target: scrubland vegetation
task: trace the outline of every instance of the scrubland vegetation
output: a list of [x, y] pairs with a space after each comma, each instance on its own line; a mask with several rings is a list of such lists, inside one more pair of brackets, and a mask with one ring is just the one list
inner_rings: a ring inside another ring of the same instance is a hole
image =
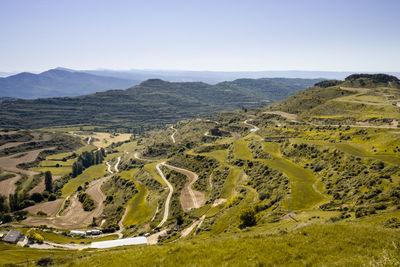
[[[113, 266], [130, 265], [138, 266], [205, 265], [262, 266], [266, 265], [389, 266], [400, 265], [399, 243], [400, 211], [400, 130], [397, 126], [400, 119], [400, 107], [391, 103], [400, 98], [397, 80], [390, 76], [354, 75], [343, 81], [325, 81], [274, 104], [263, 108], [237, 110], [199, 119], [190, 119], [174, 124], [174, 131], [170, 126], [135, 136], [125, 143], [109, 145], [102, 150], [90, 149], [48, 156], [38, 163], [44, 168], [54, 168], [48, 162], [61, 160], [70, 164], [70, 173], [53, 182], [54, 196], [66, 198], [78, 190], [84, 210], [92, 208], [91, 197], [86, 190], [90, 182], [107, 174], [107, 167], [100, 158], [112, 166], [113, 175], [100, 186], [104, 197], [104, 210], [91, 226], [110, 232], [116, 231], [126, 237], [146, 234], [152, 235], [165, 230], [158, 238], [158, 245], [105, 250], [94, 253], [70, 251], [52, 254], [52, 262], [70, 266], [109, 265]], [[189, 170], [199, 176], [190, 189], [204, 195], [205, 201], [199, 208], [183, 210], [182, 195], [188, 180], [188, 176], [160, 164], [168, 183], [163, 180], [156, 168], [162, 161], [173, 167]], [[26, 249], [2, 244], [5, 252], [0, 259], [5, 263], [21, 263], [11, 259], [14, 253], [20, 253]], [[1, 197], [0, 210], [4, 214], [25, 217], [29, 214], [10, 213], [8, 203], [13, 203], [14, 198]], [[167, 221], [161, 226], [169, 191], [167, 183], [172, 184], [173, 190]], [[21, 177], [17, 188], [31, 188], [26, 183], [35, 183], [33, 177]], [[51, 194], [42, 194], [29, 196], [34, 203], [49, 199]], [[79, 163], [87, 168], [74, 178], [72, 165]], [[40, 232], [45, 241], [55, 239], [54, 233]], [[30, 252], [32, 263], [44, 255], [40, 252]], [[3, 181], [12, 178], [7, 174], [0, 173]]]

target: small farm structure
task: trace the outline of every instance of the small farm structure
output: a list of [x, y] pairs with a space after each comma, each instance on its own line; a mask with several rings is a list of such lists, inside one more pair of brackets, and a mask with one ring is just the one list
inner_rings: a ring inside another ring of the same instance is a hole
[[16, 230], [10, 230], [7, 234], [2, 240], [9, 243], [16, 244], [22, 236], [21, 232]]
[[85, 231], [71, 230], [70, 233], [70, 235], [81, 236], [82, 236], [86, 235]]

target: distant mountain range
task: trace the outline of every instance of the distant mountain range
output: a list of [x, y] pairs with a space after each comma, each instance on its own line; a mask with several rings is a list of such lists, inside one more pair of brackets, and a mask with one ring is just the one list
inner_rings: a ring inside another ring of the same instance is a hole
[[[162, 79], [167, 81], [180, 82], [200, 81], [213, 84], [225, 81], [229, 81], [237, 79], [246, 78], [256, 79], [263, 78], [284, 78], [321, 79], [337, 79], [342, 80], [355, 72], [344, 72], [322, 71], [300, 71], [296, 70], [284, 71], [250, 71], [234, 72], [212, 71], [197, 71], [163, 70], [129, 70], [125, 71], [105, 70], [83, 70], [83, 72], [99, 75], [129, 79], [139, 80], [143, 81], [152, 78]], [[389, 72], [388, 74], [400, 77], [400, 72]]]
[[234, 110], [243, 107], [259, 107], [282, 99], [298, 91], [308, 88], [322, 79], [301, 79], [265, 78], [263, 79], [241, 79], [230, 82], [224, 82], [212, 85], [201, 82], [190, 82], [180, 83], [163, 81], [158, 79], [150, 79], [126, 90], [114, 90], [76, 97], [46, 98], [31, 100], [13, 99], [0, 102], [0, 127], [37, 128], [58, 125], [86, 124], [99, 125], [116, 125], [130, 129], [137, 126], [164, 124], [183, 119], [207, 115], [222, 111]]
[[82, 72], [69, 71], [57, 69], [54, 69], [37, 74], [29, 73], [25, 72], [3, 78], [0, 78], [0, 97], [8, 97], [29, 99], [51, 97], [57, 97], [76, 96], [98, 92], [113, 89], [124, 89], [130, 87], [139, 83], [140, 82], [130, 79], [125, 79], [113, 77], [100, 76]]
[[[314, 79], [343, 79], [353, 73], [350, 72], [308, 71], [270, 71], [236, 72], [206, 71], [152, 70], [128, 70], [124, 71], [106, 70], [76, 70], [59, 67], [37, 74], [24, 72], [4, 78], [0, 78], [0, 97], [8, 97], [28, 99], [51, 97], [67, 97], [83, 95], [114, 89], [124, 89], [138, 84], [143, 81], [150, 79], [160, 79], [172, 82], [204, 82], [210, 84], [216, 84], [222, 82], [245, 78], [251, 79], [270, 78], [291, 78]], [[400, 72], [392, 72], [388, 74], [400, 77]], [[8, 73], [0, 73], [0, 77], [5, 75]]]

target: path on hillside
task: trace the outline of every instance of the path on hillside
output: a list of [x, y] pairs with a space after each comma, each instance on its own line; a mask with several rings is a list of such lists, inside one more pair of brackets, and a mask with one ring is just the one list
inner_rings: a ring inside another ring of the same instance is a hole
[[174, 130], [174, 133], [170, 135], [172, 136], [170, 136], [174, 144], [175, 143], [176, 143], [174, 136], [177, 132], [177, 128], [176, 130], [173, 126], [170, 126], [171, 129]]
[[249, 126], [254, 127], [248, 131], [252, 132], [256, 132], [260, 129], [258, 127], [254, 125], [247, 122], [249, 120], [245, 120], [243, 123]]
[[163, 180], [167, 185], [169, 189], [169, 193], [167, 198], [165, 202], [165, 208], [163, 218], [162, 220], [157, 227], [160, 227], [167, 221], [169, 213], [169, 207], [170, 201], [172, 197], [173, 191], [173, 187], [166, 178], [160, 168], [161, 165], [165, 165], [165, 162], [161, 162], [163, 163], [159, 163], [156, 165], [156, 169], [159, 174]]
[[204, 214], [201, 218], [195, 221], [189, 226], [183, 230], [182, 230], [181, 234], [181, 238], [188, 236], [196, 227], [199, 228], [203, 222], [206, 216]]
[[111, 174], [113, 174], [113, 171], [111, 169], [112, 167], [108, 161], [106, 161], [107, 169], [107, 171]]
[[144, 161], [153, 162], [157, 160], [144, 159], [139, 157], [139, 152], [135, 152], [134, 155], [135, 158], [139, 160]]
[[115, 171], [118, 172], [119, 172], [118, 166], [119, 166], [121, 158], [121, 157], [120, 155], [117, 159], [117, 162], [115, 166], [114, 167]]
[[89, 145], [92, 138], [93, 137], [89, 136], [87, 142], [88, 146]]
[[193, 184], [198, 180], [198, 176], [197, 174], [186, 169], [179, 168], [168, 164], [163, 165], [170, 169], [180, 173], [188, 177], [188, 181], [183, 188], [181, 193], [180, 200], [182, 207], [185, 212], [191, 209], [195, 208], [199, 208], [204, 205], [205, 201], [205, 197], [203, 193], [192, 189]]

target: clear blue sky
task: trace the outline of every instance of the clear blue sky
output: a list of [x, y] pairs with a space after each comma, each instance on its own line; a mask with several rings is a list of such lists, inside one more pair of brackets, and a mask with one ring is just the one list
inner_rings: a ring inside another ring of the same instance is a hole
[[215, 0], [145, 0], [141, 1], [129, 0], [0, 0], [0, 71], [39, 71], [60, 66], [78, 69], [144, 69], [224, 70], [228, 71], [253, 70], [320, 70], [343, 71], [400, 71], [400, 0]]

